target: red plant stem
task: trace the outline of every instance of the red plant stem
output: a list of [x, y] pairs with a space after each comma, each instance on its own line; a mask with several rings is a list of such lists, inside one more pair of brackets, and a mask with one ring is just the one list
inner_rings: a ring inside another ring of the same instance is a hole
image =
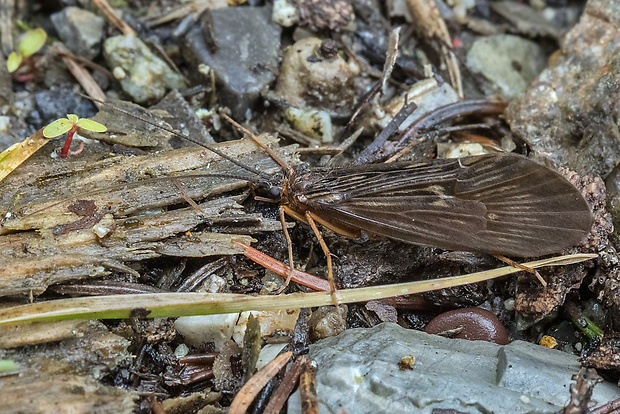
[[34, 80], [35, 77], [33, 73], [24, 73], [26, 74], [17, 75], [16, 77], [16, 81], [20, 83], [26, 83]]
[[[244, 255], [251, 260], [281, 276], [286, 278], [290, 268], [285, 264], [243, 243], [237, 242], [233, 242], [239, 247], [244, 249]], [[307, 273], [293, 268], [292, 273], [291, 280], [297, 283], [318, 291], [330, 291], [330, 289], [328, 281]]]
[[63, 147], [61, 151], [60, 157], [62, 158], [66, 158], [69, 152], [70, 147], [72, 142], [73, 137], [78, 127], [74, 126], [67, 132], [67, 136]]

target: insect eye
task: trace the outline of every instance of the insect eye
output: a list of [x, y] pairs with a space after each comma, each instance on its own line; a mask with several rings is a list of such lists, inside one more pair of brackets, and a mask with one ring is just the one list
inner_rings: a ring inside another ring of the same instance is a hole
[[269, 196], [275, 199], [279, 198], [281, 195], [281, 193], [280, 188], [274, 186], [269, 189]]

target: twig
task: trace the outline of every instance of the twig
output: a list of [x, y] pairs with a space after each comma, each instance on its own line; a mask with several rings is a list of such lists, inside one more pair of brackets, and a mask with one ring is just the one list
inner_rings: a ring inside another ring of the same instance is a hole
[[111, 71], [106, 68], [83, 57], [74, 54], [63, 47], [58, 47], [55, 45], [62, 45], [61, 43], [57, 43], [53, 46], [56, 48], [55, 52], [62, 57], [66, 56], [79, 63], [94, 70], [98, 71], [102, 73], [110, 79], [115, 80], [115, 78]]
[[573, 378], [576, 382], [575, 384], [571, 384], [570, 389], [571, 397], [569, 403], [562, 409], [561, 414], [579, 414], [588, 412], [588, 406], [591, 399], [594, 388], [596, 384], [602, 381], [602, 379], [597, 373], [595, 369], [582, 367], [578, 374], [574, 375]]
[[406, 0], [406, 5], [414, 20], [420, 28], [423, 35], [429, 38], [438, 40], [441, 44], [441, 52], [446, 62], [452, 85], [461, 99], [463, 96], [461, 75], [458, 62], [451, 48], [452, 40], [446, 24], [441, 16], [437, 7], [433, 1], [421, 0]]
[[620, 398], [618, 398], [596, 408], [589, 412], [592, 414], [612, 414], [620, 412]]
[[116, 13], [109, 4], [107, 0], [93, 0], [93, 2], [104, 16], [125, 35], [131, 34], [132, 35], [136, 35], [136, 32], [119, 16]]
[[288, 362], [292, 356], [292, 352], [289, 351], [276, 357], [255, 374], [240, 390], [230, 406], [228, 413], [231, 414], [245, 414], [251, 403], [261, 390]]
[[97, 107], [101, 109], [102, 105], [99, 101], [106, 101], [107, 97], [99, 85], [88, 71], [71, 58], [70, 55], [62, 43], [56, 43], [54, 46], [58, 51], [61, 56], [61, 58], [72, 74], [80, 84]]
[[398, 55], [399, 43], [401, 27], [397, 27], [390, 32], [389, 41], [386, 57], [384, 64], [382, 76], [381, 81], [381, 86], [382, 94], [385, 95], [386, 91], [385, 89], [387, 82], [391, 75]]
[[358, 157], [353, 163], [353, 165], [359, 165], [366, 164], [375, 160], [376, 156], [375, 155], [383, 146], [388, 139], [400, 126], [415, 110], [418, 106], [413, 102], [410, 103], [406, 102], [403, 106], [384, 129], [379, 133], [375, 139]]
[[419, 141], [414, 141], [408, 145], [407, 142], [415, 138], [419, 131], [427, 130], [437, 125], [450, 119], [474, 114], [483, 115], [499, 115], [504, 111], [506, 104], [502, 102], [495, 102], [484, 100], [469, 100], [446, 105], [427, 113], [412, 123], [402, 135], [395, 148], [400, 150], [387, 161], [392, 162], [404, 155], [416, 145]]
[[263, 414], [276, 414], [280, 413], [283, 407], [297, 383], [302, 370], [302, 366], [305, 364], [306, 360], [304, 356], [302, 356], [292, 364], [290, 368], [286, 373], [279, 387], [273, 392], [271, 399], [265, 408]]
[[299, 386], [301, 397], [301, 402], [304, 414], [319, 414], [316, 388], [316, 378], [317, 366], [314, 361], [309, 360], [304, 364], [302, 372], [299, 379]]

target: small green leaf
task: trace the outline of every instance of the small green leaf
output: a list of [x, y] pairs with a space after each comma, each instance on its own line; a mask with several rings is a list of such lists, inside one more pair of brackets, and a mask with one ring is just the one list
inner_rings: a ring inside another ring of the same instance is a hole
[[96, 132], [103, 132], [107, 131], [107, 127], [102, 124], [97, 122], [90, 119], [80, 119], [77, 121], [77, 125], [82, 128], [89, 131]]
[[22, 55], [14, 51], [12, 52], [11, 52], [7, 60], [7, 68], [10, 73], [16, 71], [19, 67], [23, 58]]
[[73, 114], [67, 114], [67, 119], [69, 119], [73, 125], [75, 125], [77, 124], [79, 119], [77, 115]]
[[18, 47], [19, 53], [20, 51], [23, 56], [28, 57], [32, 55], [41, 49], [45, 43], [47, 36], [46, 32], [43, 29], [39, 28], [27, 32], [22, 39]]
[[44, 128], [43, 133], [44, 137], [49, 138], [54, 138], [59, 136], [65, 133], [71, 129], [75, 124], [66, 118], [62, 118], [54, 121], [48, 125]]
[[0, 372], [4, 372], [13, 371], [17, 369], [17, 365], [14, 360], [13, 360], [4, 359], [0, 360]]

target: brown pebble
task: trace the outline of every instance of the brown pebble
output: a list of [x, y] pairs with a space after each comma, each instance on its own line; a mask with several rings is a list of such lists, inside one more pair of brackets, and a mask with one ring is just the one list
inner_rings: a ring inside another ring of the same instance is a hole
[[448, 335], [451, 337], [470, 340], [482, 340], [496, 343], [502, 345], [507, 345], [510, 341], [508, 332], [499, 319], [492, 313], [486, 310], [479, 308], [464, 308], [443, 313], [431, 320], [426, 327], [426, 332], [430, 334], [439, 334], [453, 332], [458, 332], [453, 335]]

